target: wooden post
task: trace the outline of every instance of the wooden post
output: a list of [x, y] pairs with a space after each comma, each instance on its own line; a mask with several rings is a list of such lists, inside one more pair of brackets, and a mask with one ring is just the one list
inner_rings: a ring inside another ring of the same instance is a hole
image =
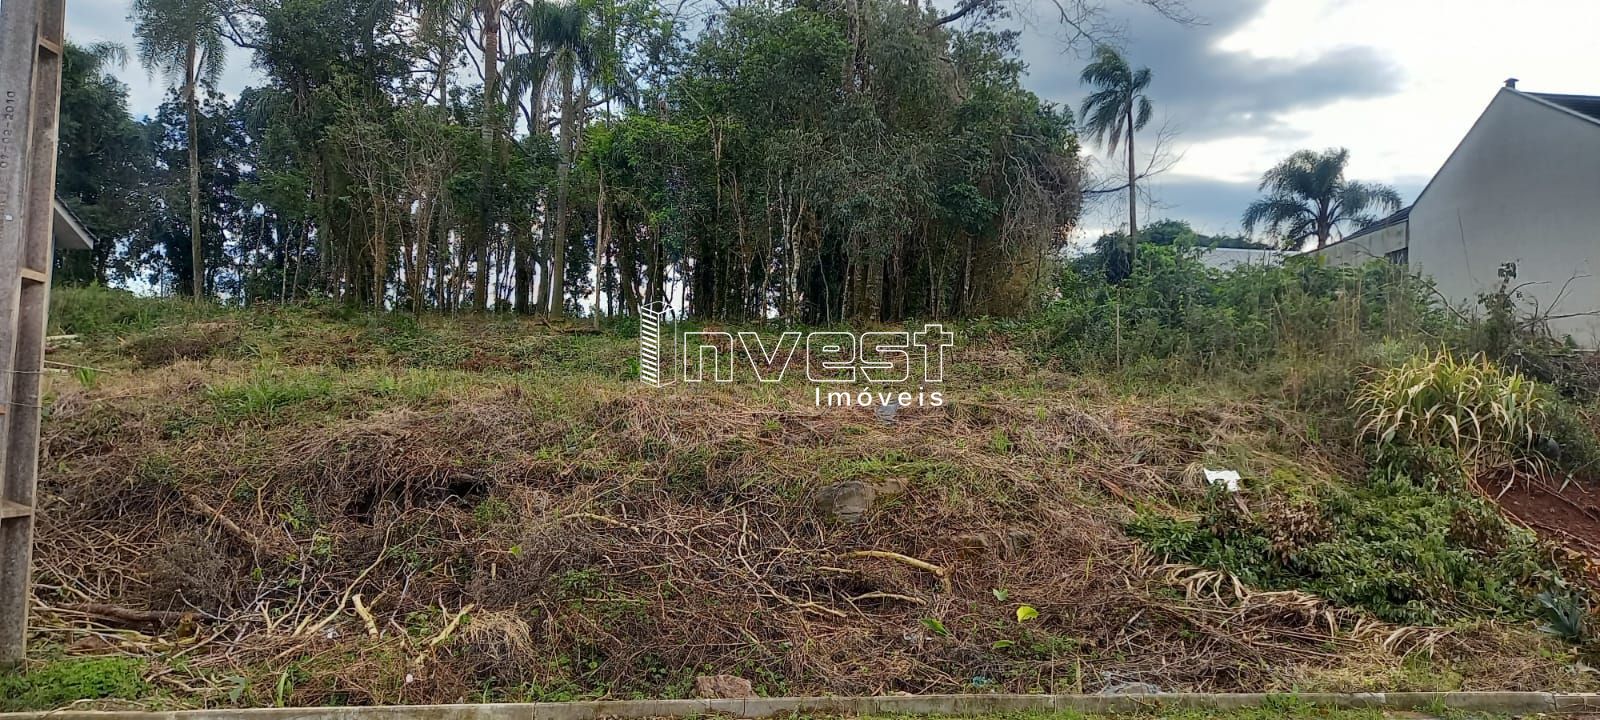
[[52, 261], [51, 229], [54, 192], [60, 84], [64, 37], [64, 0], [0, 0], [0, 665], [18, 664], [24, 657], [30, 592], [31, 558], [40, 419], [40, 384]]

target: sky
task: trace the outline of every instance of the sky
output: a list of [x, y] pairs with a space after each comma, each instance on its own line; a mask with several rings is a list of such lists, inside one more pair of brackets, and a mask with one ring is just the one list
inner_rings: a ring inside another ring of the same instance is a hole
[[[1194, 24], [1173, 23], [1134, 0], [1105, 0], [1107, 23], [1121, 28], [1116, 38], [1132, 64], [1151, 68], [1154, 118], [1136, 145], [1153, 146], [1158, 129], [1165, 129], [1166, 171], [1151, 179], [1139, 209], [1142, 219], [1181, 218], [1207, 233], [1238, 233], [1243, 208], [1259, 195], [1255, 186], [1263, 172], [1294, 150], [1345, 147], [1351, 151], [1350, 178], [1394, 185], [1408, 204], [1437, 170], [1507, 77], [1520, 78], [1520, 90], [1600, 95], [1600, 44], [1592, 41], [1600, 24], [1600, 1], [1577, 0], [1190, 0]], [[1023, 58], [1030, 65], [1026, 85], [1043, 98], [1076, 110], [1085, 92], [1077, 77], [1085, 61], [1085, 49], [1064, 47], [1051, 0], [1019, 0], [1018, 12], [1006, 22], [1020, 29]], [[68, 38], [81, 43], [111, 39], [133, 50], [127, 0], [67, 0]], [[131, 62], [119, 75], [130, 87], [130, 105], [135, 115], [153, 114], [166, 84]], [[1087, 208], [1077, 235], [1080, 241], [1126, 224], [1126, 201], [1110, 197]], [[247, 53], [234, 48], [219, 88], [231, 95], [258, 79]], [[1090, 145], [1092, 171], [1103, 175], [1118, 162]]]

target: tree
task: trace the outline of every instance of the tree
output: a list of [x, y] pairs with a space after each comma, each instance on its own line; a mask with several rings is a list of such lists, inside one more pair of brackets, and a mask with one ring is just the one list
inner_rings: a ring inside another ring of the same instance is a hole
[[524, 14], [520, 28], [535, 39], [536, 53], [543, 53], [543, 62], [530, 63], [530, 72], [537, 72], [538, 82], [523, 79], [518, 86], [536, 88], [548, 77], [548, 68], [554, 68], [559, 79], [559, 135], [552, 246], [546, 256], [549, 260], [543, 274], [547, 296], [539, 300], [548, 313], [560, 316], [565, 313], [566, 250], [569, 244], [571, 180], [571, 169], [577, 161], [577, 143], [582, 114], [586, 108], [590, 84], [597, 71], [597, 39], [592, 7], [586, 2], [559, 3], [537, 2]]
[[149, 144], [127, 108], [128, 87], [111, 75], [111, 69], [123, 65], [127, 54], [121, 46], [105, 42], [82, 47], [70, 42], [66, 45], [62, 72], [56, 193], [99, 239], [91, 251], [56, 253], [60, 263], [54, 276], [59, 282], [108, 284], [121, 268], [114, 268], [116, 245], [138, 230], [150, 199], [143, 186], [151, 161]]
[[498, 186], [496, 177], [500, 168], [503, 147], [499, 123], [502, 112], [500, 68], [502, 0], [481, 0], [478, 7], [480, 16], [483, 83], [482, 94], [482, 138], [484, 149], [481, 168], [482, 174], [479, 202], [479, 232], [477, 254], [477, 272], [474, 285], [474, 301], [478, 312], [485, 312], [489, 306], [490, 248], [496, 237], [499, 224], [494, 213]]
[[1267, 197], [1251, 202], [1243, 216], [1243, 225], [1248, 234], [1261, 226], [1286, 249], [1297, 249], [1309, 239], [1315, 237], [1317, 249], [1323, 248], [1339, 225], [1360, 226], [1375, 221], [1372, 210], [1391, 212], [1399, 209], [1402, 200], [1396, 190], [1386, 185], [1346, 180], [1344, 176], [1349, 157], [1348, 149], [1338, 148], [1318, 152], [1303, 150], [1294, 153], [1264, 174], [1258, 189], [1267, 192]]
[[228, 103], [215, 96], [207, 98], [196, 113], [195, 132], [188, 132], [188, 111], [183, 97], [173, 90], [144, 127], [153, 158], [146, 176], [154, 201], [147, 210], [145, 227], [130, 238], [124, 250], [130, 262], [141, 268], [146, 283], [183, 292], [188, 289], [195, 257], [183, 250], [192, 243], [194, 217], [186, 208], [189, 189], [187, 162], [191, 141], [199, 157], [204, 158], [198, 184], [199, 223], [214, 230], [203, 235], [199, 262], [212, 270], [206, 278], [213, 291], [237, 292], [241, 277], [227, 272], [235, 267], [228, 254], [239, 245], [225, 240], [242, 240], [258, 221], [243, 204], [239, 191], [240, 183], [249, 180], [253, 169], [242, 161], [248, 142]]
[[171, 83], [181, 78], [180, 94], [184, 102], [187, 116], [190, 229], [192, 273], [191, 292], [196, 299], [206, 295], [201, 221], [199, 153], [197, 140], [198, 110], [197, 86], [202, 83], [212, 87], [225, 67], [224, 18], [221, 9], [213, 0], [134, 0], [131, 17], [139, 47], [139, 58], [148, 70], [160, 71]]
[[[377, 310], [461, 310], [509, 300], [517, 311], [572, 312], [592, 292], [597, 313], [636, 316], [646, 302], [669, 297], [690, 315], [736, 321], [777, 316], [811, 322], [1014, 313], [1029, 307], [1065, 242], [1084, 193], [1073, 114], [1026, 91], [1015, 36], [978, 21], [938, 25], [934, 10], [897, 0], [854, 0], [846, 6], [789, 1], [733, 7], [708, 18], [704, 32], [681, 37], [682, 22], [652, 0], [399, 0], [139, 0], [142, 58], [175, 77], [169, 103], [131, 139], [150, 157], [126, 177], [97, 181], [94, 138], [63, 126], [63, 154], [80, 208], [124, 196], [143, 206], [109, 216], [128, 224], [103, 275], [190, 291], [199, 264], [202, 291], [234, 302], [323, 296]], [[198, 90], [219, 52], [218, 29], [229, 44], [249, 50], [265, 81], [231, 101]], [[200, 239], [199, 263], [183, 249]]]
[[[553, 140], [546, 118], [546, 97], [551, 92], [552, 70], [558, 62], [570, 60], [581, 52], [584, 57], [589, 56], [586, 39], [582, 36], [583, 18], [576, 5], [562, 5], [538, 0], [534, 2], [514, 4], [512, 12], [515, 44], [524, 49], [508, 58], [504, 69], [508, 95], [521, 107], [530, 138], [538, 138], [538, 144], [551, 144]], [[532, 308], [528, 299], [534, 270], [528, 262], [530, 239], [523, 239], [517, 254], [517, 267], [514, 273], [516, 288], [513, 306], [517, 312], [548, 310], [552, 284], [559, 287], [560, 281], [552, 282], [550, 216], [554, 201], [547, 197], [545, 216], [541, 225], [545, 245], [538, 253], [542, 263], [538, 273], [540, 287], [533, 293]], [[560, 174], [558, 195], [564, 198], [567, 191], [566, 171], [560, 168], [570, 159], [567, 153], [567, 131], [563, 129], [563, 136], [556, 148], [557, 173]], [[556, 300], [559, 304], [561, 296], [557, 290]], [[563, 101], [561, 111], [568, 109]], [[528, 102], [521, 102], [525, 94]]]
[[1126, 239], [1111, 269], [1113, 280], [1120, 280], [1130, 272], [1136, 249], [1133, 239], [1138, 237], [1137, 218], [1137, 198], [1134, 133], [1148, 124], [1152, 111], [1151, 101], [1145, 92], [1151, 80], [1149, 68], [1133, 69], [1119, 53], [1106, 45], [1096, 48], [1095, 59], [1082, 71], [1081, 81], [1097, 90], [1082, 102], [1081, 114], [1085, 133], [1114, 155], [1125, 136], [1129, 222]]

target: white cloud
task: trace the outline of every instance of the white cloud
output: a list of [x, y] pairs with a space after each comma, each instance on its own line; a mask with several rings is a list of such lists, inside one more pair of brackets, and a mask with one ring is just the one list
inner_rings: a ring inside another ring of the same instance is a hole
[[[1409, 201], [1438, 169], [1507, 77], [1519, 77], [1521, 90], [1600, 95], [1600, 46], [1591, 37], [1600, 24], [1600, 4], [1589, 0], [1534, 0], [1514, 4], [1487, 0], [1268, 0], [1244, 22], [1207, 41], [1213, 54], [1258, 60], [1257, 67], [1314, 63], [1335, 53], [1364, 52], [1383, 57], [1394, 73], [1392, 90], [1379, 94], [1331, 98], [1327, 103], [1282, 109], [1265, 125], [1236, 118], [1217, 135], [1177, 142], [1184, 158], [1173, 171], [1181, 174], [1180, 188], [1207, 181], [1226, 184], [1253, 179], [1295, 149], [1343, 146], [1352, 150], [1352, 176], [1397, 185]], [[1177, 192], [1157, 214], [1197, 219], [1199, 227], [1244, 210], [1206, 203], [1236, 203], [1236, 192]], [[1135, 33], [1128, 40], [1130, 58], [1164, 54]], [[1193, 2], [1193, 8], [1202, 16], [1215, 6], [1236, 12], [1237, 2]], [[1212, 86], [1187, 90], [1224, 96], [1237, 91], [1225, 81]], [[1156, 78], [1187, 69], [1151, 65]], [[1094, 216], [1086, 224], [1116, 224]], [[1185, 31], [1206, 35], [1206, 26]], [[1171, 35], [1161, 32], [1159, 40], [1170, 43]]]
[[[129, 88], [129, 107], [135, 117], [153, 115], [167, 92], [166, 78], [148, 73], [138, 62], [137, 44], [133, 37], [133, 25], [128, 19], [131, 3], [127, 0], [66, 0], [66, 35], [68, 40], [81, 44], [108, 41], [123, 45], [129, 53], [129, 63], [117, 75]], [[231, 98], [248, 85], [261, 83], [261, 75], [251, 67], [249, 52], [228, 45], [228, 66], [217, 84], [220, 90]]]

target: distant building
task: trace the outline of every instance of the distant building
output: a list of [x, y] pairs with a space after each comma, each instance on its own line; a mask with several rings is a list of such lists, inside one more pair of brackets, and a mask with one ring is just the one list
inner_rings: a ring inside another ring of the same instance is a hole
[[1411, 208], [1407, 207], [1362, 228], [1356, 232], [1313, 253], [1324, 257], [1329, 264], [1340, 266], [1360, 265], [1375, 259], [1385, 259], [1398, 264], [1408, 264], [1409, 228], [1408, 220]]
[[1551, 314], [1550, 328], [1590, 348], [1600, 347], [1600, 205], [1600, 96], [1533, 93], [1516, 90], [1514, 79], [1507, 81], [1411, 207], [1314, 252], [1336, 265], [1357, 264], [1379, 257], [1407, 264], [1433, 279], [1443, 299], [1460, 308], [1476, 309], [1479, 295], [1499, 287], [1501, 266], [1515, 264], [1516, 281], [1539, 312]]
[[1197, 255], [1198, 261], [1208, 267], [1220, 270], [1228, 270], [1241, 265], [1276, 265], [1281, 263], [1286, 254], [1284, 251], [1264, 249], [1222, 248], [1202, 248]]

